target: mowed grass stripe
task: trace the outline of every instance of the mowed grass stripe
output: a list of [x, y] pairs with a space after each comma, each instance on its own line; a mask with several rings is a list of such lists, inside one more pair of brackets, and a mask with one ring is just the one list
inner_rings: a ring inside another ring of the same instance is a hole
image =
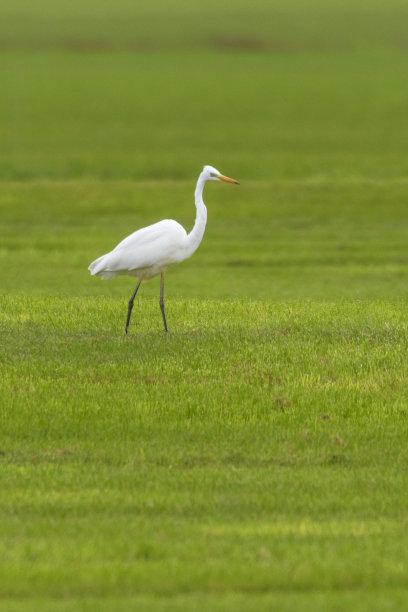
[[[406, 216], [407, 182], [403, 180], [387, 181], [341, 180], [253, 181], [243, 175], [241, 186], [234, 189], [212, 184], [207, 185], [203, 196], [208, 208], [208, 223], [202, 244], [192, 258], [169, 269], [166, 275], [166, 302], [168, 309], [175, 298], [225, 299], [240, 298], [271, 300], [275, 302], [299, 300], [337, 300], [345, 298], [405, 299], [407, 295], [407, 258], [408, 224]], [[0, 254], [0, 278], [3, 291], [18, 293], [115, 296], [128, 300], [135, 285], [134, 279], [120, 278], [107, 282], [90, 277], [87, 266], [98, 256], [111, 249], [130, 232], [164, 218], [175, 218], [189, 231], [193, 225], [195, 213], [193, 193], [196, 176], [195, 172], [190, 181], [99, 181], [92, 179], [65, 181], [41, 180], [3, 183], [0, 195], [0, 209], [4, 221]], [[142, 285], [135, 308], [143, 309], [144, 299], [158, 297], [159, 283], [157, 279]]]
[[[284, 418], [302, 419], [304, 414], [298, 409], [324, 412], [333, 408], [338, 419], [341, 414], [369, 421], [375, 414], [368, 411], [378, 409], [377, 417], [403, 413], [406, 399], [406, 360], [407, 336], [406, 307], [404, 303], [365, 302], [276, 304], [240, 301], [173, 301], [168, 310], [170, 331], [167, 337], [162, 331], [158, 303], [149, 299], [139, 302], [135, 317], [141, 324], [132, 327], [128, 338], [123, 331], [126, 303], [115, 298], [82, 299], [9, 296], [2, 299], [2, 321], [3, 351], [7, 365], [3, 379], [4, 396], [9, 405], [34, 405], [43, 414], [48, 405], [64, 416], [67, 396], [77, 406], [87, 408], [83, 418], [89, 420], [92, 410], [110, 410], [111, 401], [122, 413], [128, 411], [133, 422], [163, 415], [170, 422], [189, 418], [205, 422], [216, 420], [222, 422], [274, 421]], [[129, 423], [125, 420], [122, 427], [124, 432]]]

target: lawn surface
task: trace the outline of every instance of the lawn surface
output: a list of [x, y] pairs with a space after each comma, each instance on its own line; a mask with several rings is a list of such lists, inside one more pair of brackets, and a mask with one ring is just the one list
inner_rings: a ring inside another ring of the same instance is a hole
[[[10, 611], [96, 611], [401, 610], [408, 607], [408, 459], [407, 314], [408, 174], [406, 120], [408, 98], [406, 25], [408, 17], [405, 3], [322, 2], [234, 3], [234, 7], [211, 2], [188, 9], [184, 3], [111, 2], [33, 3], [18, 0], [0, 6], [0, 67], [3, 88], [0, 100], [0, 355], [2, 366], [0, 389], [0, 609]], [[238, 186], [210, 183], [203, 193], [209, 212], [207, 232], [196, 255], [166, 273], [165, 295], [169, 334], [162, 332], [158, 278], [141, 286], [128, 336], [124, 335], [127, 303], [135, 284], [129, 277], [106, 282], [90, 277], [86, 266], [133, 230], [163, 218], [174, 217], [189, 230], [194, 222], [193, 189], [201, 166], [208, 162], [242, 183]]]

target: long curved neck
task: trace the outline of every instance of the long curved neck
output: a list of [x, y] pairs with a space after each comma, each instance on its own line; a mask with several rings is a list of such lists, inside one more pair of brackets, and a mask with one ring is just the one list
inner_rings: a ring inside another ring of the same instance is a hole
[[188, 234], [186, 247], [187, 253], [187, 257], [193, 254], [200, 244], [204, 234], [207, 218], [207, 210], [202, 197], [203, 189], [206, 181], [201, 173], [197, 182], [195, 193], [196, 217], [194, 226], [191, 232]]

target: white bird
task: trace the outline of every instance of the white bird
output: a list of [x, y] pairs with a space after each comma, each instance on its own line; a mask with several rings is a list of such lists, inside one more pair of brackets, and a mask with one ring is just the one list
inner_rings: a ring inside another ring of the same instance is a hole
[[124, 239], [110, 252], [100, 257], [91, 263], [88, 268], [93, 276], [98, 275], [103, 279], [107, 279], [122, 275], [128, 275], [138, 277], [139, 281], [129, 301], [125, 332], [127, 333], [135, 297], [142, 281], [148, 280], [161, 273], [160, 306], [166, 333], [167, 327], [164, 305], [164, 271], [171, 265], [182, 261], [190, 257], [197, 249], [202, 240], [205, 229], [207, 217], [207, 210], [202, 197], [204, 185], [208, 180], [223, 181], [239, 184], [239, 182], [223, 175], [213, 167], [206, 165], [199, 176], [195, 191], [196, 219], [192, 231], [188, 234], [182, 226], [176, 221], [167, 219], [136, 231]]

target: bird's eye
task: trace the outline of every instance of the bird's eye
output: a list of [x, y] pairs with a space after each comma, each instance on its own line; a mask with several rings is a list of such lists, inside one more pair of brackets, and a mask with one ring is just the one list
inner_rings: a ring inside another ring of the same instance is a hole
[[218, 175], [212, 172], [210, 172], [210, 176], [216, 178], [217, 176]]

